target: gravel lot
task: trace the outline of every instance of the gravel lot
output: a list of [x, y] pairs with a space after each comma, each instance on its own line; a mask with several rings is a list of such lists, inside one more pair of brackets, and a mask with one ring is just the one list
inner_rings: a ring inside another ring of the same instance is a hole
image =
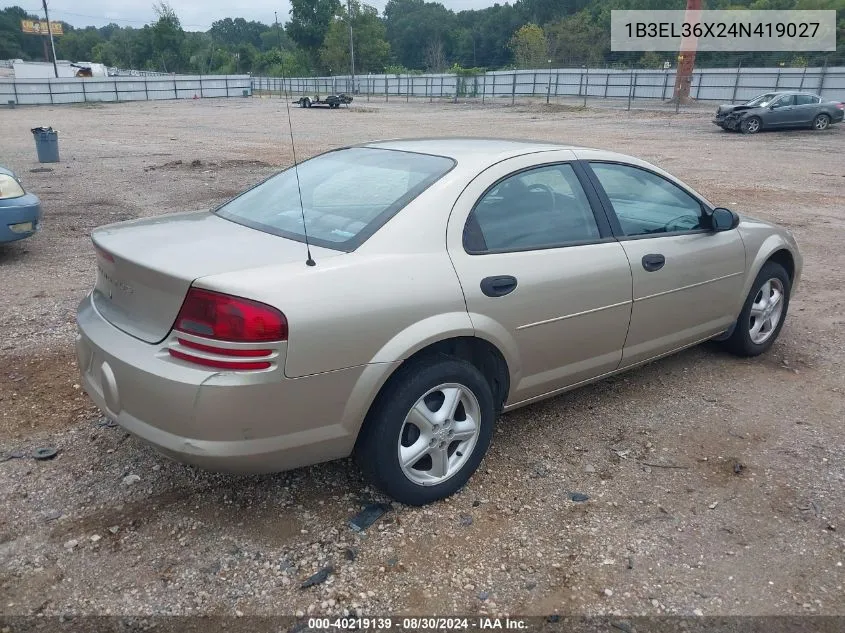
[[[266, 477], [218, 476], [172, 463], [101, 418], [79, 388], [72, 352], [75, 306], [94, 282], [94, 262], [87, 234], [105, 222], [208, 207], [291, 162], [283, 101], [254, 98], [3, 110], [3, 161], [44, 201], [44, 231], [37, 237], [0, 249], [0, 456], [24, 450], [26, 457], [0, 462], [0, 614], [54, 614], [485, 614], [698, 615], [845, 614], [845, 366], [845, 171], [841, 159], [845, 129], [738, 135], [724, 133], [709, 122], [710, 107], [681, 113], [438, 104], [372, 103], [338, 111], [292, 109], [294, 129], [301, 158], [341, 144], [391, 137], [430, 135], [498, 135], [570, 142], [636, 154], [681, 176], [713, 201], [790, 227], [806, 256], [804, 278], [779, 341], [767, 356], [746, 362], [704, 345], [627, 374], [504, 416], [487, 459], [465, 490], [445, 502], [421, 509], [395, 506], [375, 525], [359, 535], [345, 524], [366, 502], [378, 499], [348, 460]], [[29, 128], [48, 124], [59, 130], [62, 162], [39, 172]], [[300, 583], [329, 564], [335, 569], [326, 582], [303, 590]], [[37, 446], [56, 446], [59, 457], [42, 463], [27, 456]], [[572, 491], [589, 495], [587, 503], [570, 501]]]

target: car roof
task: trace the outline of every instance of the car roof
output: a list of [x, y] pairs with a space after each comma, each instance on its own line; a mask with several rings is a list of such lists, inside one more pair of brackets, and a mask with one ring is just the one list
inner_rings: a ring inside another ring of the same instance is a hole
[[361, 144], [356, 147], [365, 147], [412, 152], [449, 157], [459, 162], [480, 160], [484, 162], [491, 163], [517, 156], [533, 153], [558, 150], [589, 149], [580, 146], [542, 141], [511, 139], [468, 137], [431, 137], [427, 138], [412, 138], [383, 140]]
[[816, 97], [820, 96], [816, 94], [808, 91], [775, 91], [777, 92], [765, 93], [760, 94], [772, 94], [777, 96], [794, 95], [808, 95]]

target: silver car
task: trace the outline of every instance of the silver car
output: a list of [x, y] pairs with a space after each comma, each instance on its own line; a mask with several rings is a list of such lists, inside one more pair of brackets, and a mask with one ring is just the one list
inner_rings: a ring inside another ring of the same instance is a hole
[[743, 357], [764, 353], [779, 336], [803, 263], [792, 235], [784, 229], [719, 208], [663, 170], [641, 160], [611, 152], [546, 143], [475, 139], [425, 139], [376, 142], [325, 153], [277, 174], [212, 211], [183, 213], [104, 226], [92, 232], [99, 270], [95, 288], [79, 305], [77, 351], [85, 389], [107, 415], [167, 456], [208, 469], [235, 472], [274, 472], [353, 455], [372, 482], [401, 502], [420, 505], [452, 494], [469, 479], [487, 450], [497, 415], [714, 338]]
[[712, 123], [726, 130], [742, 131], [747, 134], [753, 134], [765, 129], [810, 128], [819, 131], [827, 130], [829, 126], [843, 121], [845, 113], [845, 104], [837, 101], [824, 101], [819, 95], [797, 92], [773, 92], [760, 95], [741, 105], [719, 105]]

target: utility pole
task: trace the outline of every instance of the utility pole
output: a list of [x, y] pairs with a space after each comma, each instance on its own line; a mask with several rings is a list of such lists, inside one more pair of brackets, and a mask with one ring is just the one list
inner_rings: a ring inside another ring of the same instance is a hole
[[[686, 103], [690, 101], [690, 90], [695, 62], [697, 47], [697, 38], [693, 37], [682, 39], [681, 48], [679, 53], [673, 99], [677, 103]], [[702, 0], [687, 0], [685, 20], [691, 23], [698, 22], [702, 5]]]
[[275, 23], [277, 34], [278, 41], [278, 45], [280, 50], [280, 54], [282, 51], [282, 42], [280, 29], [279, 27], [278, 16], [276, 11], [274, 11], [275, 19]]
[[[282, 84], [280, 89], [279, 95], [281, 99], [283, 88], [285, 91], [285, 95], [287, 95], [287, 91], [285, 87], [285, 74], [283, 53], [281, 33], [278, 20], [278, 16], [277, 11], [274, 11], [276, 32], [277, 32], [278, 43], [280, 54], [281, 65], [282, 71]], [[292, 81], [291, 83], [291, 92], [292, 90]]]
[[55, 77], [58, 78], [58, 73], [54, 40], [50, 23], [47, 5], [47, 0], [42, 0], [43, 7], [47, 24], [49, 36], [52, 52], [54, 71]]
[[351, 0], [347, 0], [347, 7], [349, 26], [349, 35], [350, 57], [351, 78], [352, 82], [352, 93], [355, 94], [355, 74], [354, 55], [353, 34]]

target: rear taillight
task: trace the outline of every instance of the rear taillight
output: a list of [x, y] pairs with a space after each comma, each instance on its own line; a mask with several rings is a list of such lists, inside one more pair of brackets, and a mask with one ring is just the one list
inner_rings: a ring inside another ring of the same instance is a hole
[[249, 370], [268, 369], [272, 363], [265, 359], [273, 353], [273, 349], [254, 349], [232, 348], [215, 345], [214, 341], [237, 343], [261, 343], [287, 341], [288, 325], [283, 313], [271, 306], [251, 300], [202, 289], [190, 288], [173, 327], [176, 332], [202, 337], [202, 343], [178, 337], [179, 348], [169, 347], [169, 355], [189, 362], [215, 368], [235, 370]]
[[841, 110], [845, 110], [845, 103], [838, 103], [836, 106], [837, 108]]
[[288, 332], [286, 318], [280, 311], [271, 306], [247, 299], [201, 289], [191, 288], [186, 297], [173, 327], [175, 330], [215, 340], [246, 343], [251, 342], [286, 341]]

